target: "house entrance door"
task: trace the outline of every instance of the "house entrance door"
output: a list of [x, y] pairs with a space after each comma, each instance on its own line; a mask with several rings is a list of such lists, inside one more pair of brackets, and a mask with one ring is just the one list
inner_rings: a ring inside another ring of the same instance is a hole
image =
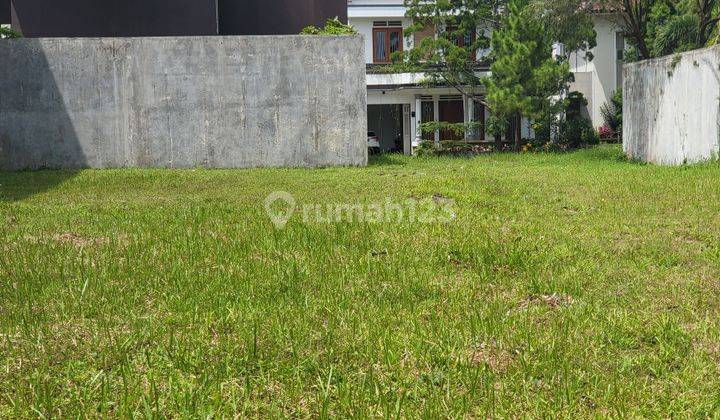
[[[464, 123], [464, 110], [462, 98], [443, 99], [442, 97], [439, 102], [439, 121], [450, 123]], [[464, 135], [456, 133], [448, 129], [440, 131], [440, 140], [460, 140], [464, 139]]]

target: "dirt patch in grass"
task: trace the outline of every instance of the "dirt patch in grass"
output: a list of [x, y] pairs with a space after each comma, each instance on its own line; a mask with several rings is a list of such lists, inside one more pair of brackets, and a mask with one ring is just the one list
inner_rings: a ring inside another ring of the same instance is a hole
[[471, 363], [478, 366], [483, 365], [487, 366], [493, 373], [504, 373], [515, 361], [517, 355], [500, 347], [496, 342], [485, 343], [485, 342], [476, 346], [473, 350], [470, 359]]

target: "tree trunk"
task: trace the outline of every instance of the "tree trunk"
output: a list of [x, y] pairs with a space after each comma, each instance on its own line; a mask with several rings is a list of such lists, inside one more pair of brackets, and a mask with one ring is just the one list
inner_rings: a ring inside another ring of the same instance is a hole
[[614, 5], [623, 11], [622, 15], [627, 36], [633, 40], [639, 53], [640, 59], [647, 59], [651, 58], [651, 53], [645, 41], [645, 37], [647, 33], [647, 28], [648, 12], [647, 5], [644, 0], [622, 0], [621, 4]]
[[494, 137], [495, 147], [496, 151], [500, 152], [503, 149], [502, 136], [498, 134], [495, 134]]

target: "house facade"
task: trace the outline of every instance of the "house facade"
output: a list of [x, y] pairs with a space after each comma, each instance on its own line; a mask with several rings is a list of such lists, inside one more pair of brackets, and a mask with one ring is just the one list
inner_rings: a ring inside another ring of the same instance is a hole
[[345, 22], [347, 18], [347, 4], [345, 0], [52, 0], [0, 0], [0, 24], [12, 24], [13, 29], [26, 37], [117, 37], [140, 36], [177, 36], [298, 34], [304, 26], [322, 24], [329, 18], [338, 17]]
[[[412, 73], [390, 73], [386, 72], [392, 52], [409, 50], [425, 36], [434, 36], [433, 30], [410, 37], [403, 36], [403, 30], [411, 24], [411, 20], [405, 17], [406, 11], [402, 0], [348, 0], [348, 21], [364, 36], [367, 73], [368, 103], [368, 129], [379, 137], [382, 150], [402, 152], [409, 155], [425, 138], [438, 141], [453, 138], [453, 133], [422, 133], [419, 127], [421, 123], [437, 121], [456, 123], [475, 121], [482, 123], [487, 119], [487, 112], [482, 104], [450, 87], [428, 87], [422, 85], [424, 74]], [[467, 141], [480, 141], [485, 139], [484, 130], [479, 130]], [[478, 70], [481, 74], [490, 71], [487, 67], [479, 66]]]
[[583, 54], [570, 54], [570, 61], [571, 70], [574, 75], [575, 81], [571, 86], [571, 90], [581, 92], [588, 101], [588, 115], [596, 129], [605, 124], [601, 112], [601, 107], [610, 100], [614, 92], [622, 86], [624, 55], [626, 44], [621, 27], [622, 19], [619, 15], [610, 13], [595, 13], [592, 18], [597, 36], [597, 46], [591, 51], [594, 58], [590, 60]]
[[[453, 139], [452, 134], [436, 132], [423, 134], [419, 128], [421, 123], [433, 121], [456, 123], [477, 122], [481, 128], [465, 136], [464, 140], [470, 143], [480, 143], [493, 140], [484, 128], [489, 115], [483, 104], [463, 94], [451, 87], [428, 87], [421, 84], [424, 74], [406, 73], [387, 73], [387, 65], [393, 52], [410, 49], [425, 36], [434, 36], [433, 29], [406, 38], [402, 33], [412, 22], [407, 18], [403, 0], [348, 0], [348, 21], [364, 36], [367, 73], [368, 105], [368, 129], [380, 138], [381, 148], [385, 151], [401, 151], [408, 155], [423, 139], [438, 140]], [[571, 54], [571, 67], [576, 79], [571, 88], [583, 93], [588, 100], [588, 115], [596, 128], [604, 125], [600, 109], [616, 88], [622, 85], [622, 53], [624, 49], [619, 22], [613, 14], [595, 14], [594, 18], [598, 44], [593, 50], [594, 60], [587, 60], [583, 54]], [[489, 76], [489, 67], [482, 64], [486, 51], [478, 51], [476, 55], [478, 62], [477, 72]], [[534, 136], [529, 121], [524, 119], [521, 128], [523, 139]]]

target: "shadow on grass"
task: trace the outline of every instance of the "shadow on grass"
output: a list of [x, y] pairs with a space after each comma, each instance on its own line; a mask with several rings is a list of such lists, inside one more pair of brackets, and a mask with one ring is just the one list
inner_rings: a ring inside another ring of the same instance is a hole
[[[71, 72], [76, 67], [70, 64], [76, 55], [64, 51], [58, 41], [50, 39], [11, 39], [0, 42], [0, 151], [0, 202], [18, 201], [54, 188], [77, 174], [79, 168], [87, 167], [87, 159], [75, 127], [78, 122], [82, 122], [88, 107], [93, 106], [69, 99], [78, 95], [73, 91], [78, 90], [77, 75]], [[70, 43], [68, 49], [83, 49], [82, 42]], [[46, 169], [63, 169], [52, 171]]]
[[58, 188], [61, 184], [77, 175], [79, 171], [75, 170], [41, 170], [39, 171], [0, 172], [0, 202], [11, 202], [20, 201], [38, 194]]

